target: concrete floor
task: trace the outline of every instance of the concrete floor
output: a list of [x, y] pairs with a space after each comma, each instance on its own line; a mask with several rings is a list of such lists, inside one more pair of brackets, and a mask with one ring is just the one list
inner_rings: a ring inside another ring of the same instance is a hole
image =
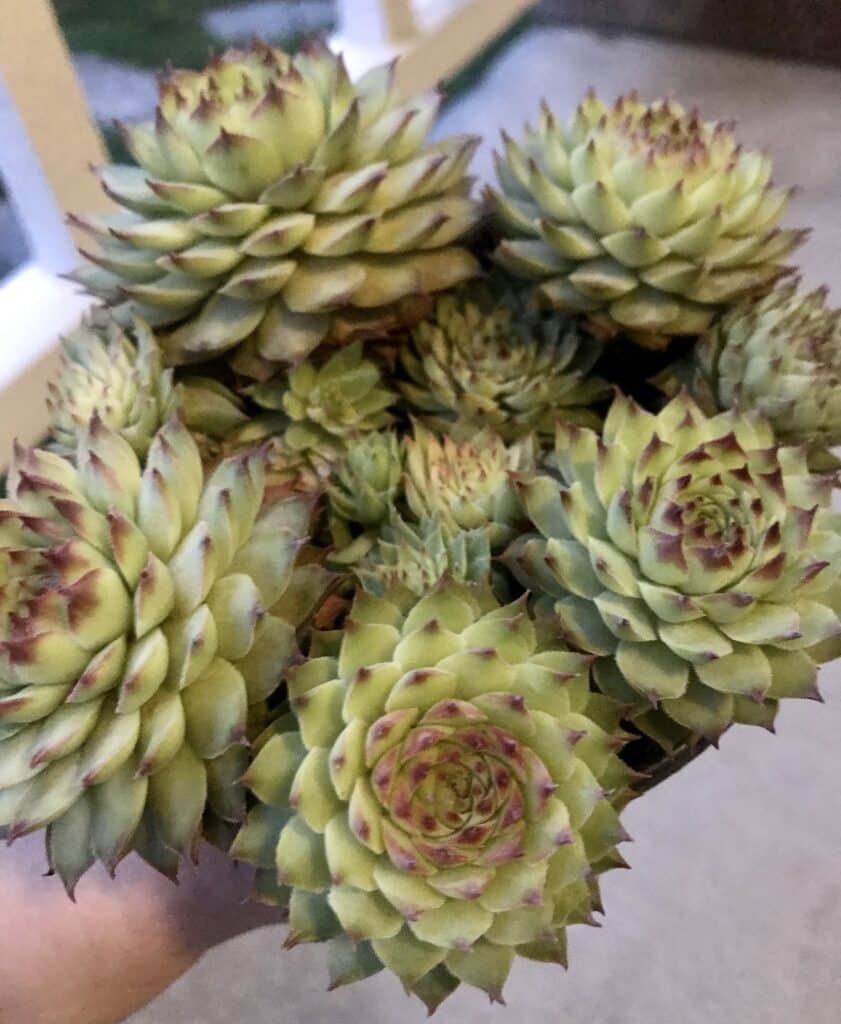
[[[725, 738], [720, 752], [709, 752], [675, 778], [628, 809], [624, 819], [636, 842], [623, 850], [634, 870], [614, 873], [603, 884], [607, 914], [602, 929], [576, 928], [570, 932], [570, 972], [522, 962], [515, 968], [506, 990], [508, 1009], [489, 1009], [481, 993], [463, 988], [437, 1013], [441, 1024], [536, 1021], [577, 1024], [839, 1024], [841, 1012], [841, 670], [824, 672], [825, 705], [792, 702], [779, 717], [777, 737], [744, 727]], [[543, 30], [521, 39], [500, 58], [481, 87], [447, 113], [445, 131], [481, 131], [494, 140], [501, 125], [515, 133], [544, 94], [559, 113], [570, 109], [591, 82], [607, 99], [635, 85], [646, 98], [669, 90], [710, 117], [738, 117], [746, 142], [769, 147], [777, 161], [779, 182], [799, 183], [805, 190], [794, 206], [791, 223], [812, 225], [815, 232], [800, 256], [809, 284], [828, 283], [841, 302], [841, 72], [629, 39], [604, 40], [581, 31]], [[367, 1020], [376, 1024], [411, 1024], [425, 1018], [421, 1004], [406, 1001], [397, 982], [383, 975], [335, 994], [325, 993], [324, 952], [312, 946], [282, 953], [282, 931], [269, 929], [234, 941], [214, 952], [150, 1007], [131, 1018], [132, 1024], [294, 1024]], [[478, 159], [479, 173], [490, 173], [487, 146]]]

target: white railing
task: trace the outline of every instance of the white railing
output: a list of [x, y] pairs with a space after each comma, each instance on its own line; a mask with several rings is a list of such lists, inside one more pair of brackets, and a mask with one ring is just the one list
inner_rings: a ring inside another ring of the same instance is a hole
[[[73, 242], [61, 211], [97, 211], [109, 205], [88, 167], [105, 159], [104, 145], [92, 119], [49, 0], [0, 0], [0, 168], [29, 245], [30, 261], [0, 283], [0, 468], [6, 460], [14, 437], [30, 443], [42, 436], [46, 425], [44, 398], [47, 380], [56, 369], [56, 338], [76, 322], [90, 301], [54, 274], [71, 269], [75, 260]], [[457, 71], [485, 47], [536, 0], [337, 0], [339, 28], [332, 42], [344, 52], [352, 75], [399, 54], [398, 81], [405, 92], [427, 88]], [[162, 64], [167, 57], [162, 39]]]

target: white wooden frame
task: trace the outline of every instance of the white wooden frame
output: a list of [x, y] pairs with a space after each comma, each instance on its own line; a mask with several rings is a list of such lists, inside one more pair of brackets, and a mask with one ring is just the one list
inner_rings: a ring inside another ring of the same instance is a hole
[[[14, 437], [30, 444], [46, 432], [45, 385], [57, 366], [57, 337], [76, 323], [91, 301], [55, 273], [71, 269], [75, 259], [71, 234], [61, 211], [98, 211], [110, 205], [88, 167], [105, 159], [104, 145], [90, 113], [49, 0], [0, 0], [0, 167], [30, 246], [31, 260], [0, 285], [0, 469], [6, 464]], [[407, 93], [429, 88], [463, 67], [536, 0], [338, 0], [340, 29], [332, 41], [343, 53], [353, 76], [397, 55], [402, 57], [397, 70], [399, 86]]]
[[87, 166], [105, 159], [103, 143], [90, 117], [85, 100], [48, 0], [0, 0], [0, 117], [0, 167], [28, 243], [31, 259], [0, 285], [0, 467], [6, 462], [14, 437], [31, 444], [42, 436], [46, 427], [45, 385], [57, 366], [56, 338], [74, 325], [91, 300], [55, 274], [72, 268], [75, 258], [73, 242], [63, 218], [64, 209], [100, 209], [108, 203]]
[[376, 64], [397, 56], [401, 57], [397, 70], [397, 80], [404, 92], [409, 93], [428, 88], [458, 71], [480, 53], [518, 17], [535, 5], [536, 0], [338, 0], [339, 29], [331, 41], [332, 45], [343, 52], [351, 74], [356, 75]]

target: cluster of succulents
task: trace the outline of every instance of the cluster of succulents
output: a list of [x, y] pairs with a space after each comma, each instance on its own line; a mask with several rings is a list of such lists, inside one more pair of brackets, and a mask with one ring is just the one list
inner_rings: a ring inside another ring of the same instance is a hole
[[215, 59], [204, 71], [167, 74], [154, 123], [125, 130], [134, 164], [98, 170], [117, 213], [76, 219], [97, 241], [75, 278], [102, 302], [64, 341], [64, 362], [49, 391], [50, 436], [42, 448], [16, 448], [0, 510], [0, 827], [11, 840], [44, 828], [50, 865], [71, 893], [96, 859], [113, 871], [133, 851], [170, 877], [204, 839], [255, 867], [254, 898], [288, 908], [289, 944], [324, 941], [334, 987], [388, 969], [432, 1010], [463, 982], [499, 1000], [514, 957], [565, 964], [567, 928], [600, 913], [599, 876], [622, 865], [623, 806], [740, 722], [772, 728], [780, 700], [817, 697], [818, 665], [841, 653], [841, 526], [831, 507], [841, 423], [841, 312], [779, 280], [802, 233], [777, 226], [790, 194], [770, 184], [770, 158], [739, 146], [730, 125], [706, 122], [671, 101], [622, 97], [610, 109], [590, 94], [564, 124], [545, 105], [521, 144], [507, 138], [485, 203], [471, 195], [472, 136], [427, 142], [440, 97], [400, 98], [389, 67], [352, 82], [340, 57], [313, 45], [292, 56], [258, 43]]

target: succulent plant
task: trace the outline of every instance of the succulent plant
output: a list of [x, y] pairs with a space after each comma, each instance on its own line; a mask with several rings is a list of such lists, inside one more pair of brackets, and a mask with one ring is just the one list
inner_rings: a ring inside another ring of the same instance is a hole
[[175, 325], [166, 348], [172, 362], [197, 361], [236, 349], [237, 369], [261, 377], [270, 374], [270, 364], [299, 362], [327, 336], [393, 325], [402, 300], [447, 288], [477, 274], [476, 259], [457, 243], [479, 216], [464, 174], [478, 140], [468, 135], [425, 143], [441, 100], [435, 91], [400, 102], [394, 90], [393, 65], [375, 69], [353, 84], [340, 57], [315, 43], [294, 56], [257, 42], [249, 50], [229, 50], [200, 72], [175, 70], [162, 80], [155, 123], [125, 126], [123, 137], [137, 166], [106, 166], [99, 172], [105, 192], [123, 208], [117, 214], [75, 218], [98, 244], [75, 277], [93, 293], [127, 313], [137, 310], [157, 327]]
[[629, 330], [651, 345], [663, 345], [670, 335], [697, 333], [707, 327], [720, 308], [744, 296], [768, 289], [784, 270], [781, 262], [800, 241], [805, 233], [777, 227], [791, 193], [772, 185], [770, 157], [739, 146], [729, 124], [704, 121], [672, 100], [658, 100], [647, 106], [633, 93], [620, 97], [610, 109], [590, 92], [564, 126], [544, 104], [536, 130], [528, 126], [522, 145], [504, 136], [504, 154], [496, 159], [500, 189], [489, 192], [505, 237], [496, 251], [497, 262], [518, 276], [537, 281], [540, 298], [557, 309], [590, 315], [614, 329]]
[[395, 504], [402, 489], [403, 467], [403, 454], [399, 436], [393, 431], [368, 433], [351, 446], [334, 468], [328, 484], [330, 528], [335, 549], [330, 555], [334, 563], [352, 564], [365, 555], [376, 541], [384, 525], [393, 513]]
[[369, 433], [349, 448], [342, 460], [336, 467], [328, 489], [332, 512], [346, 521], [366, 527], [378, 526], [386, 520], [401, 485], [403, 465], [402, 452], [397, 434], [386, 431]]
[[817, 453], [841, 442], [841, 311], [826, 307], [826, 289], [820, 289], [805, 295], [798, 292], [796, 282], [779, 287], [759, 300], [741, 303], [730, 311], [701, 338], [684, 365], [670, 375], [672, 388], [684, 378], [698, 401], [711, 412], [732, 408], [755, 409], [769, 419], [777, 437], [787, 444], [804, 444]]
[[255, 386], [251, 394], [263, 408], [283, 412], [289, 423], [283, 433], [283, 450], [313, 457], [327, 472], [346, 450], [350, 442], [369, 432], [376, 431], [388, 426], [392, 418], [388, 410], [397, 397], [384, 385], [381, 371], [377, 364], [364, 356], [361, 343], [357, 342], [338, 350], [320, 367], [310, 360], [300, 364], [279, 381]]
[[771, 724], [779, 699], [816, 696], [816, 646], [837, 638], [841, 630], [833, 592], [841, 572], [841, 546], [837, 518], [830, 513], [831, 479], [809, 474], [801, 449], [775, 446], [770, 426], [759, 417], [729, 412], [708, 419], [687, 394], [681, 392], [656, 417], [623, 396], [614, 400], [602, 433], [566, 426], [559, 427], [556, 457], [563, 482], [541, 475], [521, 483], [522, 502], [539, 533], [516, 539], [505, 559], [522, 583], [531, 588], [560, 635], [577, 648], [599, 654], [594, 678], [603, 691], [639, 710], [658, 705], [674, 723], [714, 739], [735, 720]]
[[112, 869], [132, 849], [170, 876], [201, 834], [203, 818], [230, 825], [244, 816], [244, 794], [237, 781], [247, 765], [246, 738], [265, 723], [265, 701], [277, 687], [281, 671], [297, 652], [296, 627], [324, 581], [317, 566], [295, 569], [296, 555], [307, 535], [312, 503], [298, 499], [263, 508], [263, 454], [225, 461], [205, 480], [197, 448], [181, 421], [173, 418], [159, 430], [142, 462], [126, 440], [95, 417], [80, 440], [76, 466], [47, 450], [19, 449], [8, 479], [9, 499], [0, 503], [0, 821], [11, 839], [47, 826], [49, 862], [70, 891], [96, 858]]
[[60, 454], [71, 457], [94, 415], [124, 438], [141, 458], [146, 453], [153, 437], [176, 408], [193, 434], [217, 441], [222, 440], [248, 422], [241, 400], [220, 382], [212, 378], [192, 376], [174, 384], [172, 370], [163, 370], [160, 350], [153, 332], [143, 320], [135, 319], [132, 329], [134, 342], [108, 311], [97, 307], [84, 318], [79, 326], [62, 339], [61, 369], [48, 385], [47, 405], [50, 418], [50, 448]]
[[492, 548], [497, 548], [511, 536], [516, 522], [523, 517], [523, 510], [512, 480], [512, 473], [534, 468], [536, 458], [534, 446], [529, 439], [507, 447], [499, 437], [488, 431], [475, 435], [472, 441], [458, 442], [449, 436], [439, 437], [417, 423], [413, 437], [405, 438], [405, 492], [407, 504], [416, 519], [437, 518], [449, 535], [478, 528], [487, 529]]
[[134, 322], [135, 345], [112, 317], [103, 309], [96, 309], [87, 315], [79, 326], [62, 339], [62, 356], [60, 369], [48, 385], [47, 405], [50, 418], [51, 447], [60, 454], [71, 455], [75, 452], [79, 435], [84, 433], [94, 413], [109, 428], [118, 431], [139, 456], [145, 454], [153, 437], [177, 406], [171, 371], [162, 371], [159, 348], [149, 327], [141, 319]]
[[588, 406], [610, 395], [607, 383], [590, 374], [603, 346], [568, 318], [531, 312], [512, 294], [501, 300], [488, 290], [474, 288], [438, 298], [434, 317], [419, 324], [412, 332], [412, 344], [400, 352], [405, 377], [398, 383], [413, 415], [419, 415], [429, 426], [461, 436], [488, 427], [510, 442], [534, 432], [552, 436], [558, 418], [597, 427], [600, 417]]
[[396, 512], [392, 512], [388, 521], [365, 539], [366, 543], [349, 544], [342, 553], [340, 561], [352, 565], [354, 574], [371, 593], [381, 595], [390, 589], [401, 588], [422, 597], [444, 578], [471, 583], [486, 583], [491, 576], [491, 551], [489, 531], [485, 528], [452, 532], [443, 527], [440, 519], [425, 517], [418, 522], [409, 522]]
[[307, 663], [287, 674], [291, 711], [268, 728], [244, 780], [258, 802], [232, 848], [233, 855], [257, 864], [261, 894], [289, 905], [290, 944], [327, 940], [332, 986], [356, 981], [387, 967], [432, 1010], [464, 980], [498, 1001], [514, 956], [564, 963], [566, 925], [590, 920], [598, 902], [595, 874], [616, 862], [615, 845], [626, 837], [608, 797], [625, 785], [628, 773], [615, 753], [622, 740], [595, 722], [590, 708], [604, 699], [590, 694], [587, 657], [562, 650], [539, 651], [524, 600], [501, 608], [488, 592], [445, 581], [421, 599], [396, 590], [381, 598], [360, 592], [343, 631], [323, 637]]

